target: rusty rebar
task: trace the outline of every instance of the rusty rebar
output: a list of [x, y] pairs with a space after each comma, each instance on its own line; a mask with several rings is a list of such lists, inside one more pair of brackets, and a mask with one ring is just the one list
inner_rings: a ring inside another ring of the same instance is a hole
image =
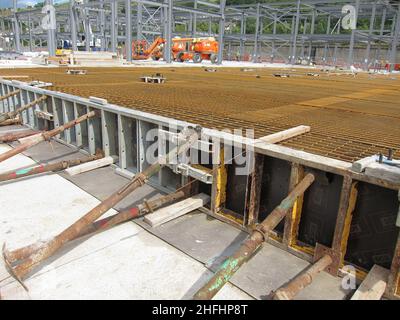
[[7, 181], [17, 179], [19, 178], [52, 171], [59, 171], [91, 161], [99, 159], [104, 157], [104, 153], [100, 152], [102, 153], [97, 153], [88, 157], [84, 158], [70, 160], [66, 160], [55, 163], [45, 165], [41, 165], [15, 170], [0, 174], [0, 181]]
[[[160, 156], [158, 162], [151, 165], [143, 171], [135, 175], [133, 179], [119, 190], [110, 196], [70, 226], [47, 242], [36, 252], [27, 258], [24, 262], [13, 268], [8, 268], [13, 277], [17, 280], [22, 283], [22, 279], [35, 267], [58, 251], [64, 244], [79, 236], [83, 230], [99, 218], [106, 212], [135, 190], [145, 184], [147, 180], [161, 169], [165, 164], [169, 163], [179, 155], [187, 151], [190, 147], [200, 137], [200, 128], [185, 130], [180, 134], [184, 137], [184, 142], [171, 150], [166, 156]], [[4, 258], [6, 258], [3, 251]]]
[[50, 140], [50, 138], [55, 136], [59, 134], [65, 130], [70, 128], [84, 121], [97, 115], [97, 111], [92, 111], [76, 119], [65, 124], [50, 131], [44, 132], [36, 136], [34, 136], [26, 142], [0, 155], [0, 162], [10, 158], [13, 156], [18, 154], [41, 142], [46, 140]]
[[[81, 231], [76, 238], [70, 240], [72, 241], [85, 236], [101, 232], [127, 221], [143, 216], [167, 204], [171, 203], [184, 197], [185, 195], [184, 191], [178, 191], [173, 193], [156, 198], [156, 199], [147, 201], [145, 200], [137, 206], [120, 212], [111, 216], [96, 221], [89, 225]], [[30, 245], [11, 251], [5, 250], [5, 256], [9, 263], [15, 263], [22, 260], [39, 251], [44, 244], [43, 242], [37, 242]]]
[[302, 180], [289, 194], [267, 217], [264, 221], [257, 225], [250, 236], [231, 257], [225, 260], [219, 268], [216, 274], [194, 295], [194, 299], [199, 300], [208, 300], [213, 298], [224, 285], [235, 273], [252, 255], [268, 236], [268, 233], [276, 227], [283, 219], [287, 213], [293, 206], [296, 199], [303, 194], [314, 181], [314, 175], [309, 172]]
[[13, 111], [11, 111], [6, 113], [0, 114], [0, 123], [2, 123], [7, 120], [12, 119], [23, 112], [33, 107], [41, 102], [46, 100], [47, 98], [47, 96], [43, 95], [37, 99]]
[[273, 300], [290, 300], [294, 298], [298, 293], [306, 287], [311, 284], [315, 276], [329, 266], [333, 261], [329, 255], [325, 255], [304, 271], [287, 284], [276, 290], [273, 296]]
[[0, 143], [3, 143], [12, 142], [22, 138], [34, 135], [39, 133], [38, 131], [34, 131], [30, 129], [25, 130], [14, 133], [10, 133], [0, 136]]

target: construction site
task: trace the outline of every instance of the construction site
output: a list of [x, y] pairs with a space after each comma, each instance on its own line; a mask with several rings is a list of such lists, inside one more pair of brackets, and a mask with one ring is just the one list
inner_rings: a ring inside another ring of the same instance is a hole
[[11, 0], [10, 7], [0, 8], [0, 242], [3, 251], [0, 260], [0, 300], [32, 299], [245, 300], [399, 300], [400, 294], [400, 5], [398, 1], [348, 0], [243, 1], [239, 0], [93, 0], [39, 1], [27, 8], [18, 0]]

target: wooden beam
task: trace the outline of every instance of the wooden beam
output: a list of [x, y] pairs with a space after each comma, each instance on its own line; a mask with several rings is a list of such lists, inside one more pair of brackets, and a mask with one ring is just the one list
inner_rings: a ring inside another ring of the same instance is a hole
[[74, 176], [79, 174], [97, 169], [103, 167], [108, 166], [118, 161], [118, 157], [114, 156], [108, 156], [103, 158], [85, 163], [77, 166], [66, 169], [65, 172], [70, 176]]
[[207, 195], [202, 193], [184, 200], [164, 208], [158, 210], [153, 213], [147, 215], [143, 220], [152, 227], [156, 227], [167, 222], [177, 218], [201, 207], [208, 203], [210, 201], [210, 197]]
[[387, 284], [389, 274], [389, 270], [386, 269], [375, 264], [364, 280], [360, 285], [357, 290], [351, 298], [351, 300], [380, 300], [385, 292]]
[[[283, 242], [286, 246], [293, 246], [296, 242], [302, 209], [304, 195], [300, 195], [297, 199], [294, 204], [292, 211], [292, 213], [287, 215], [285, 219]], [[290, 193], [295, 187], [304, 177], [304, 167], [297, 163], [292, 163], [291, 173], [290, 177], [289, 188]]]
[[254, 169], [253, 173], [251, 175], [250, 197], [249, 202], [249, 209], [247, 225], [251, 225], [258, 222], [258, 218], [260, 202], [260, 198], [262, 181], [263, 170], [264, 164], [264, 156], [259, 154], [255, 154]]
[[357, 183], [352, 180], [350, 176], [346, 175], [348, 176], [344, 176], [343, 181], [341, 194], [338, 212], [332, 245], [332, 250], [340, 255], [340, 265], [343, 265], [349, 235], [353, 212], [354, 211], [358, 193], [356, 187]]
[[281, 142], [305, 133], [310, 132], [311, 128], [309, 126], [301, 125], [296, 127], [295, 127], [285, 130], [266, 136], [260, 138], [257, 140], [261, 140], [262, 142], [273, 143]]

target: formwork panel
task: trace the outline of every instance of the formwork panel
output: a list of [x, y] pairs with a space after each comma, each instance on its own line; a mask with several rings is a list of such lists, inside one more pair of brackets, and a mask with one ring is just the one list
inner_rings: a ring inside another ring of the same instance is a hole
[[106, 155], [119, 156], [119, 150], [118, 133], [118, 119], [118, 115], [114, 113], [103, 111], [102, 114], [103, 139], [103, 149]]
[[[65, 100], [63, 100], [63, 117], [65, 120], [65, 122], [69, 122], [74, 120], [75, 118], [74, 106], [73, 102]], [[76, 130], [75, 126], [71, 128], [66, 130], [64, 135], [67, 143], [76, 144]]]
[[124, 116], [120, 116], [119, 132], [120, 134], [119, 138], [120, 144], [120, 164], [122, 169], [128, 170], [134, 173], [138, 172], [138, 146], [137, 142], [138, 132], [137, 119], [128, 118]]
[[399, 205], [397, 191], [391, 190], [365, 183], [358, 183], [358, 195], [355, 209], [353, 215], [347, 247], [345, 260], [355, 265], [368, 270], [375, 264], [390, 269], [396, 244], [399, 234], [399, 227], [396, 226], [396, 221]]
[[[286, 161], [270, 157], [264, 157], [263, 173], [262, 177], [261, 192], [260, 197], [259, 222], [263, 221], [275, 207], [279, 205], [284, 198], [288, 195], [291, 170], [291, 163]], [[276, 228], [275, 230], [281, 233], [283, 232], [284, 222], [283, 220]]]
[[[89, 151], [91, 154], [95, 154], [97, 149], [102, 149], [103, 145], [102, 138], [102, 122], [101, 117], [97, 116], [90, 118], [86, 121], [88, 121], [88, 133], [89, 147]], [[89, 107], [87, 109], [87, 113], [97, 110], [97, 109]]]
[[[63, 100], [58, 98], [53, 97], [53, 108], [54, 124], [55, 128], [57, 128], [61, 126], [65, 123], [64, 118], [63, 104]], [[65, 137], [65, 134], [66, 133], [62, 132], [56, 137], [63, 139], [64, 141]]]
[[237, 174], [237, 170], [244, 167], [244, 165], [240, 165], [233, 163], [227, 166], [227, 180], [226, 197], [225, 208], [235, 213], [244, 219], [246, 212], [247, 196], [249, 188], [249, 176], [242, 174]]
[[[88, 126], [88, 121], [84, 121], [82, 122], [76, 126], [76, 135], [77, 145], [87, 151], [89, 151], [89, 147]], [[75, 103], [75, 109], [74, 107], [75, 117], [77, 118], [87, 113], [87, 108], [84, 104]]]
[[340, 198], [343, 181], [343, 177], [335, 174], [309, 168], [305, 168], [305, 174], [310, 173], [314, 174], [315, 178], [313, 183], [304, 195], [302, 211], [300, 220], [298, 240], [308, 245], [313, 246], [317, 243], [330, 247], [332, 243], [339, 208]]

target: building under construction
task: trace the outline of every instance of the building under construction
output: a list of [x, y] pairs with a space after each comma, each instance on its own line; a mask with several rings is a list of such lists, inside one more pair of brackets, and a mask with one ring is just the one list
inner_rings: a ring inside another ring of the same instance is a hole
[[2, 299], [184, 299], [367, 300], [400, 299], [400, 83], [399, 66], [400, 6], [397, 1], [349, 0], [327, 0], [267, 1], [247, 5], [245, 1], [113, 0], [73, 0], [55, 4], [50, 0], [33, 8], [20, 8], [15, 0], [13, 8], [2, 10], [0, 21], [0, 155], [0, 239], [3, 245], [0, 269], [0, 295]]

